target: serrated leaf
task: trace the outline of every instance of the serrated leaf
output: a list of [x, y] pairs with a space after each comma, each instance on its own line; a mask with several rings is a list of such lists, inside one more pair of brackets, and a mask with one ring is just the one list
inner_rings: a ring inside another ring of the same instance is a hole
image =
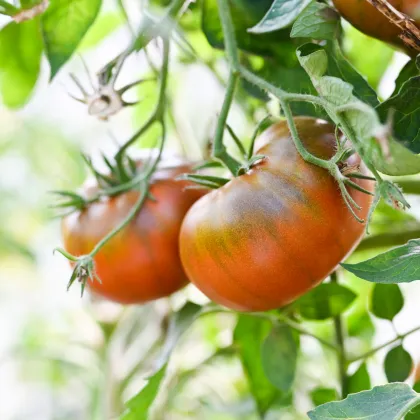
[[249, 32], [258, 34], [271, 32], [285, 28], [291, 24], [305, 7], [312, 1], [310, 0], [275, 0], [267, 13], [259, 23], [253, 27], [249, 29]]
[[123, 415], [122, 420], [149, 420], [148, 416], [149, 410], [158, 394], [161, 383], [166, 373], [166, 370], [170, 356], [180, 338], [199, 316], [202, 307], [188, 301], [179, 311], [173, 314], [170, 320], [166, 339], [160, 355], [157, 360], [153, 371], [146, 386], [127, 403], [127, 412]]
[[371, 389], [371, 383], [369, 374], [367, 368], [366, 363], [362, 363], [359, 367], [355, 373], [348, 378], [347, 390], [349, 394], [352, 394]]
[[238, 349], [239, 356], [245, 373], [248, 380], [251, 393], [255, 400], [260, 415], [263, 416], [274, 402], [277, 399], [281, 396], [281, 392], [269, 381], [265, 374], [261, 358], [261, 353], [262, 343], [270, 332], [271, 322], [263, 319], [245, 315], [240, 315], [234, 333], [234, 344]]
[[326, 283], [320, 285], [303, 296], [294, 304], [296, 308], [304, 318], [315, 320], [324, 320], [338, 315], [344, 312], [356, 298], [356, 294], [346, 287], [335, 283]]
[[293, 38], [310, 38], [320, 40], [333, 40], [337, 35], [339, 24], [339, 16], [334, 9], [325, 4], [316, 2], [312, 2], [301, 13], [293, 25], [290, 36]]
[[286, 326], [279, 326], [273, 328], [268, 336], [263, 343], [261, 353], [262, 363], [265, 374], [272, 384], [285, 393], [289, 392], [293, 384], [295, 376], [297, 360], [298, 347], [290, 327]]
[[404, 83], [398, 93], [381, 104], [377, 108], [378, 113], [383, 121], [387, 120], [391, 111], [393, 133], [395, 138], [414, 153], [420, 153], [420, 132], [419, 128], [420, 124], [420, 76], [411, 78]]
[[51, 79], [54, 77], [62, 66], [73, 54], [86, 33], [95, 20], [99, 12], [103, 0], [50, 0], [50, 5], [47, 10], [42, 16], [42, 29], [47, 57], [50, 63], [51, 69]]
[[420, 280], [420, 239], [415, 240], [411, 240], [405, 245], [393, 249], [366, 261], [355, 264], [341, 264], [344, 268], [362, 279], [376, 283], [392, 284], [393, 283], [405, 283]]
[[414, 407], [420, 404], [420, 395], [413, 391], [408, 384], [395, 383], [382, 386], [376, 387], [369, 391], [365, 391], [351, 395], [344, 400], [339, 402], [333, 402], [322, 405], [308, 413], [310, 420], [400, 420]]
[[390, 350], [386, 356], [384, 362], [384, 367], [386, 376], [389, 382], [402, 382], [406, 380], [409, 376], [413, 367], [413, 362], [410, 354], [400, 345]]
[[7, 107], [14, 108], [20, 107], [26, 103], [30, 97], [36, 84], [39, 75], [41, 58], [43, 48], [41, 35], [38, 18], [18, 24], [14, 22], [8, 24], [0, 30], [0, 92], [2, 101]]
[[374, 286], [372, 293], [371, 300], [371, 305], [370, 307], [371, 311], [376, 317], [392, 321], [395, 316], [400, 312], [404, 305], [404, 299], [400, 289], [398, 285], [394, 284], [379, 284], [379, 283]]
[[336, 389], [328, 388], [317, 388], [313, 390], [310, 393], [312, 401], [316, 407], [317, 406], [333, 401], [335, 401], [339, 398], [338, 393]]

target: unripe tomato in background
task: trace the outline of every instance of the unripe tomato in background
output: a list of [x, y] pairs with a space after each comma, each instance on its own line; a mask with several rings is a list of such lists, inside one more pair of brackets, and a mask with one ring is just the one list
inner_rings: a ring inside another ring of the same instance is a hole
[[[150, 190], [152, 198], [148, 198], [139, 212], [130, 224], [108, 242], [94, 258], [96, 272], [102, 282], [89, 280], [88, 287], [92, 292], [113, 301], [126, 304], [141, 303], [167, 296], [186, 285], [187, 279], [180, 261], [178, 245], [179, 230], [184, 216], [192, 204], [205, 193], [201, 189], [186, 189], [189, 183], [174, 179], [179, 175], [193, 171], [190, 165], [183, 164], [177, 166], [159, 169], [153, 174]], [[84, 210], [73, 213], [62, 220], [62, 233], [65, 250], [76, 256], [88, 254], [100, 240], [122, 222], [138, 200], [139, 192], [131, 191], [93, 203]], [[85, 194], [95, 194], [95, 187], [91, 188], [85, 187]]]
[[[236, 310], [247, 311], [269, 310], [288, 304], [324, 280], [355, 247], [364, 235], [365, 225], [357, 221], [346, 206], [335, 179], [324, 169], [304, 161], [299, 155], [291, 138], [286, 122], [282, 121], [266, 130], [257, 141], [257, 154], [267, 156], [247, 173], [233, 179], [224, 186], [208, 194], [195, 203], [186, 215], [181, 229], [180, 240], [181, 259], [189, 279], [205, 294], [215, 302]], [[335, 127], [325, 122], [307, 117], [295, 118], [300, 137], [308, 151], [322, 158], [330, 158], [335, 152], [336, 144]], [[362, 218], [367, 218], [372, 196], [349, 188], [350, 195], [363, 208], [357, 214]], [[350, 166], [365, 171], [359, 157], [353, 154], [346, 163]], [[353, 180], [366, 189], [373, 190], [373, 182], [365, 180]]]

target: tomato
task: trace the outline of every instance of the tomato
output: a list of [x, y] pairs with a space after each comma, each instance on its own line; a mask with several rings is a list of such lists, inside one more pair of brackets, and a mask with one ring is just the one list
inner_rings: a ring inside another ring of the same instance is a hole
[[[266, 157], [244, 175], [235, 178], [219, 189], [208, 194], [196, 202], [188, 212], [182, 225], [180, 236], [181, 259], [189, 279], [206, 295], [215, 302], [236, 310], [247, 311], [271, 310], [289, 303], [324, 280], [354, 248], [362, 238], [365, 226], [357, 221], [346, 206], [335, 180], [326, 170], [306, 162], [299, 155], [290, 136], [287, 124], [283, 121], [267, 129], [258, 140], [256, 153]], [[336, 143], [334, 127], [328, 123], [308, 117], [295, 118], [300, 137], [308, 150], [319, 157], [328, 158], [334, 154]], [[349, 193], [362, 208], [357, 214], [366, 219], [372, 197], [350, 188]], [[351, 166], [359, 166], [365, 171], [358, 156], [354, 155], [346, 162]], [[366, 189], [373, 190], [373, 182], [365, 180], [353, 180]]]
[[[138, 214], [129, 225], [109, 241], [94, 258], [96, 272], [101, 281], [88, 279], [88, 286], [91, 291], [110, 300], [126, 304], [140, 303], [167, 296], [183, 287], [188, 282], [180, 261], [178, 245], [179, 230], [184, 216], [192, 204], [205, 193], [201, 190], [185, 188], [189, 183], [173, 179], [178, 175], [191, 171], [190, 165], [178, 165], [171, 168], [157, 170], [151, 181], [150, 193], [153, 198], [147, 199]], [[76, 212], [64, 218], [62, 224], [62, 233], [65, 249], [72, 254], [78, 256], [88, 254], [98, 242], [124, 219], [138, 200], [139, 192], [131, 191], [94, 203], [82, 211]], [[84, 193], [90, 195], [96, 190], [85, 186]]]
[[[403, 44], [402, 40], [398, 37], [402, 32], [400, 28], [392, 23], [379, 11], [366, 0], [332, 0], [335, 6], [342, 16], [363, 33], [386, 42], [401, 46]], [[420, 23], [420, 0], [388, 0], [388, 2], [398, 10], [415, 19], [418, 24]]]

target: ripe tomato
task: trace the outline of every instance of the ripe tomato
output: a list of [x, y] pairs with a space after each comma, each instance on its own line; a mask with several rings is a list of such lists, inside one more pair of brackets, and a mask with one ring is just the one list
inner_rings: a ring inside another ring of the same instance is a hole
[[[129, 225], [107, 243], [94, 258], [97, 275], [101, 280], [101, 284], [97, 279], [88, 281], [88, 286], [91, 291], [110, 300], [126, 304], [141, 303], [169, 295], [183, 287], [187, 282], [187, 278], [182, 267], [179, 255], [178, 242], [179, 231], [184, 216], [192, 204], [203, 195], [203, 190], [185, 189], [188, 183], [173, 179], [178, 175], [191, 171], [191, 166], [183, 164], [175, 167], [157, 170], [153, 176], [150, 191], [153, 199], [147, 199], [138, 214]], [[135, 191], [129, 191], [114, 197], [93, 203], [83, 211], [76, 212], [64, 218], [62, 224], [62, 233], [65, 249], [76, 256], [88, 254], [98, 242], [125, 218], [138, 199], [139, 193]], [[91, 195], [95, 189], [85, 186], [84, 192]]]
[[[354, 248], [362, 238], [365, 226], [356, 221], [344, 202], [336, 182], [326, 170], [305, 162], [298, 153], [290, 136], [287, 125], [284, 121], [272, 126], [262, 134], [257, 143], [257, 154], [266, 155], [265, 159], [258, 163], [247, 173], [233, 179], [224, 186], [208, 194], [195, 203], [187, 214], [182, 225], [180, 236], [181, 259], [189, 279], [208, 297], [218, 303], [236, 310], [249, 311], [268, 310], [280, 307], [294, 300], [325, 279]], [[334, 153], [336, 144], [334, 127], [326, 122], [307, 117], [300, 117], [295, 120], [301, 139], [310, 152], [322, 158], [330, 158]], [[358, 213], [360, 217], [366, 218], [372, 197], [350, 188], [350, 194], [362, 208]], [[372, 181], [353, 180], [366, 189], [373, 190]], [[360, 157], [353, 155], [347, 163], [352, 166], [361, 165]]]
[[[398, 36], [402, 32], [400, 28], [392, 23], [379, 11], [366, 0], [332, 0], [335, 6], [342, 16], [363, 33], [386, 42], [401, 46], [403, 44], [401, 40]], [[388, 2], [398, 10], [415, 19], [418, 24], [420, 23], [420, 0], [388, 0]]]

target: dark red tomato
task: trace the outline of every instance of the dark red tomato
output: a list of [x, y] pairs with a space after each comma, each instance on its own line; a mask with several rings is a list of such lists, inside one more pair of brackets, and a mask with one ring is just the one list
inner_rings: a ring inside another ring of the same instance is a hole
[[[191, 172], [191, 167], [186, 164], [174, 167], [159, 170], [154, 174], [150, 191], [154, 199], [147, 199], [139, 213], [127, 227], [108, 242], [99, 252], [94, 259], [97, 273], [102, 282], [88, 280], [88, 286], [91, 291], [110, 300], [126, 304], [141, 303], [169, 295], [183, 287], [187, 282], [187, 278], [182, 267], [179, 255], [178, 240], [180, 228], [183, 218], [192, 204], [205, 193], [201, 190], [184, 188], [189, 184], [173, 179], [182, 173]], [[93, 204], [83, 211], [74, 213], [63, 219], [62, 232], [65, 249], [76, 256], [88, 254], [98, 242], [124, 219], [138, 200], [139, 192], [131, 191]], [[92, 188], [85, 187], [85, 193], [92, 194]]]
[[[324, 280], [354, 248], [362, 238], [365, 226], [356, 221], [344, 203], [336, 182], [327, 171], [304, 161], [297, 152], [290, 135], [286, 122], [280, 122], [263, 133], [257, 142], [258, 154], [265, 155], [266, 159], [257, 164], [247, 173], [233, 179], [223, 187], [208, 194], [195, 203], [185, 217], [180, 234], [181, 259], [189, 279], [205, 294], [215, 302], [236, 310], [247, 311], [269, 310], [280, 307], [291, 302]], [[319, 157], [328, 158], [332, 156], [336, 147], [335, 128], [326, 122], [306, 117], [295, 118], [300, 137], [308, 150]], [[363, 209], [357, 214], [366, 219], [372, 197], [351, 188], [350, 194]], [[366, 189], [373, 190], [372, 181], [353, 180]], [[353, 155], [347, 163], [355, 166], [361, 164], [359, 156]]]
[[[402, 40], [398, 37], [402, 32], [400, 28], [392, 23], [379, 11], [366, 0], [332, 0], [335, 6], [342, 16], [363, 33], [386, 42], [402, 46]], [[418, 24], [420, 23], [420, 0], [388, 0], [388, 2], [398, 10], [415, 19]]]

